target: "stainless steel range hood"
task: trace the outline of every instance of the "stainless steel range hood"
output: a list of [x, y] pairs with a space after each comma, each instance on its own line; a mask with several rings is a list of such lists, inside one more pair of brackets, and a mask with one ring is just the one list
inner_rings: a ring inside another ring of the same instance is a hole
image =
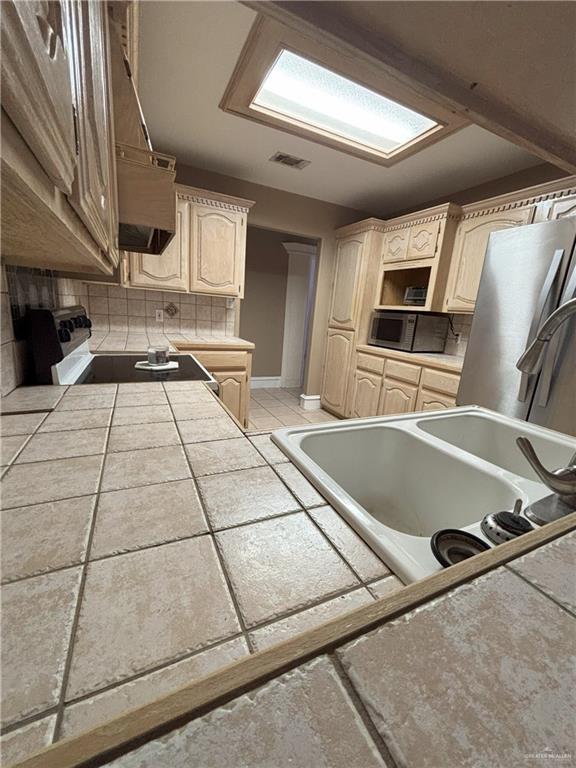
[[175, 158], [153, 151], [128, 59], [122, 45], [122, 30], [114, 16], [112, 3], [110, 15], [110, 54], [113, 89], [119, 220], [119, 249], [143, 253], [161, 254], [174, 236], [176, 225]]

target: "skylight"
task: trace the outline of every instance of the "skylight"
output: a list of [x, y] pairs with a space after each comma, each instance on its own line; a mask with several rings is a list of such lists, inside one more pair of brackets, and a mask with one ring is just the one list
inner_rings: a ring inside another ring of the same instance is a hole
[[289, 122], [298, 121], [320, 132], [326, 132], [342, 139], [385, 154], [395, 151], [439, 125], [431, 119], [303, 57], [283, 49], [269, 71], [251, 104], [252, 109], [273, 113], [278, 118]]

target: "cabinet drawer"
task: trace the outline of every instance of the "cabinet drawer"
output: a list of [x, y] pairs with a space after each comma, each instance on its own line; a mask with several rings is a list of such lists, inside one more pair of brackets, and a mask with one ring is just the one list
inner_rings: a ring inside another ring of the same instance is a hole
[[421, 367], [417, 365], [403, 362], [393, 359], [386, 359], [386, 376], [408, 382], [416, 385], [419, 383], [421, 371]]
[[429, 390], [421, 389], [418, 395], [416, 403], [416, 411], [431, 411], [454, 408], [456, 406], [456, 402], [454, 398]]
[[372, 372], [382, 374], [384, 370], [385, 361], [385, 357], [378, 357], [362, 353], [358, 353], [356, 367], [363, 370]]
[[437, 220], [424, 224], [413, 225], [410, 230], [410, 235], [406, 259], [416, 259], [433, 258], [435, 254], [441, 221]]
[[457, 374], [424, 368], [422, 374], [422, 387], [435, 390], [450, 395], [456, 395], [458, 390], [460, 376]]
[[223, 370], [246, 369], [247, 365], [247, 354], [243, 351], [199, 351], [189, 350], [200, 363], [205, 366], [208, 371]]

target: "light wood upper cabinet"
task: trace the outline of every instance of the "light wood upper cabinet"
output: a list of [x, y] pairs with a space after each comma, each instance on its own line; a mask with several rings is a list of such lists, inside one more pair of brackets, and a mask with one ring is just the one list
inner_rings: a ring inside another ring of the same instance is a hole
[[400, 229], [400, 230], [388, 233], [384, 236], [383, 241], [382, 262], [392, 262], [403, 261], [407, 257], [410, 234], [410, 228]]
[[[228, 296], [242, 297], [244, 292], [245, 257], [247, 212], [253, 202], [232, 198], [203, 190], [177, 185], [177, 203], [176, 232], [173, 239], [161, 255], [129, 254], [130, 268], [129, 286]], [[209, 204], [212, 194], [214, 204]]]
[[322, 405], [331, 411], [339, 415], [345, 416], [346, 401], [352, 356], [354, 349], [355, 334], [350, 331], [335, 329], [330, 329], [328, 332], [321, 400]]
[[105, 4], [92, 0], [88, 2], [71, 2], [70, 6], [74, 101], [76, 105], [78, 148], [78, 162], [70, 200], [72, 205], [101, 249], [106, 253], [112, 264], [118, 265], [118, 219], [114, 135], [112, 122], [111, 103], [107, 12]]
[[385, 376], [383, 380], [382, 390], [378, 410], [378, 415], [389, 415], [407, 413], [413, 412], [415, 409], [418, 391], [418, 387], [414, 385]]
[[243, 297], [244, 289], [246, 231], [246, 213], [216, 208], [206, 205], [194, 204], [191, 213], [191, 278], [190, 289], [194, 292]]
[[576, 197], [568, 197], [570, 198], [563, 199], [553, 203], [551, 207], [549, 219], [558, 219], [576, 215]]
[[191, 203], [185, 200], [177, 199], [177, 205], [176, 234], [161, 255], [130, 253], [128, 257], [130, 265], [129, 284], [134, 287], [188, 292], [189, 288], [190, 278], [189, 270], [190, 266], [190, 248], [189, 244], [190, 216]]
[[435, 220], [427, 223], [417, 224], [411, 227], [407, 252], [406, 259], [420, 259], [433, 258], [436, 253], [436, 249], [441, 223], [440, 219]]
[[523, 208], [483, 213], [466, 217], [460, 222], [457, 232], [447, 289], [444, 310], [450, 312], [473, 312], [486, 251], [490, 234], [496, 231], [530, 223], [534, 210], [531, 206]]
[[41, 166], [56, 188], [67, 194], [71, 193], [76, 165], [76, 148], [72, 88], [70, 69], [70, 52], [66, 47], [69, 3], [63, 2], [50, 2], [7, 0], [2, 3], [1, 43], [2, 106]]
[[362, 233], [339, 240], [337, 246], [336, 264], [329, 322], [330, 326], [348, 329], [354, 329], [357, 325], [361, 299], [361, 278], [363, 262], [363, 252], [366, 235]]
[[354, 377], [353, 390], [349, 415], [353, 418], [363, 418], [377, 415], [381, 388], [382, 386], [382, 375], [364, 370], [357, 369]]

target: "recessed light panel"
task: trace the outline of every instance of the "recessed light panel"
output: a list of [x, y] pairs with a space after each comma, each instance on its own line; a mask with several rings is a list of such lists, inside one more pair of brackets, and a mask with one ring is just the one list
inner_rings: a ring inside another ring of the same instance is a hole
[[386, 154], [393, 152], [440, 125], [431, 119], [301, 56], [287, 50], [282, 50], [269, 71], [250, 106], [254, 109], [272, 113], [278, 118], [291, 122], [303, 123], [320, 132], [328, 133], [341, 139]]

